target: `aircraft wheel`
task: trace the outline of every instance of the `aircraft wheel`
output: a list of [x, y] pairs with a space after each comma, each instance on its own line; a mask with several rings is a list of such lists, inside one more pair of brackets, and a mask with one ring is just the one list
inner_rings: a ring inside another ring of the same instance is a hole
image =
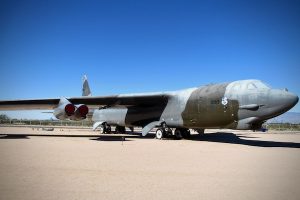
[[175, 129], [174, 136], [175, 134], [175, 139], [179, 140], [182, 139], [182, 130], [180, 129]]
[[120, 132], [121, 134], [125, 134], [126, 132], [126, 128], [123, 126], [120, 127]]
[[205, 130], [206, 129], [196, 129], [196, 131], [197, 131], [199, 135], [203, 135]]
[[187, 129], [186, 132], [186, 137], [189, 138], [191, 137], [191, 133], [189, 129]]
[[185, 138], [190, 138], [191, 134], [190, 135], [190, 130], [188, 129], [183, 129], [182, 132], [182, 137]]
[[162, 139], [164, 134], [164, 133], [163, 129], [160, 128], [156, 130], [156, 139]]
[[111, 126], [109, 125], [106, 126], [106, 131], [104, 131], [108, 134], [112, 133], [111, 132]]
[[134, 130], [134, 127], [129, 127], [130, 130], [133, 134]]
[[171, 137], [173, 134], [173, 132], [171, 128], [164, 128], [162, 129], [163, 133], [163, 137]]
[[120, 132], [120, 128], [121, 127], [117, 126], [115, 128], [115, 134], [119, 134]]
[[126, 132], [126, 128], [123, 126], [116, 126], [115, 133], [118, 134], [125, 134]]
[[99, 127], [99, 132], [100, 134], [104, 134], [104, 127], [105, 126], [101, 125]]

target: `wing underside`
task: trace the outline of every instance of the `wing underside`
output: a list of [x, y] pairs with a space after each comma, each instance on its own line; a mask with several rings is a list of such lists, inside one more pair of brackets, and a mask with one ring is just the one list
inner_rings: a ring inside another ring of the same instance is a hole
[[[87, 96], [81, 97], [75, 97], [67, 98], [71, 103], [76, 105], [79, 104], [84, 104], [91, 108], [98, 108], [102, 106], [117, 106], [124, 107], [135, 106], [146, 107], [151, 106], [166, 105], [168, 101], [168, 95], [164, 94], [144, 94], [140, 95], [125, 95], [105, 96], [91, 97]], [[0, 110], [50, 110], [56, 108], [60, 100], [58, 97], [54, 99], [39, 99], [17, 100], [12, 100], [0, 101]]]

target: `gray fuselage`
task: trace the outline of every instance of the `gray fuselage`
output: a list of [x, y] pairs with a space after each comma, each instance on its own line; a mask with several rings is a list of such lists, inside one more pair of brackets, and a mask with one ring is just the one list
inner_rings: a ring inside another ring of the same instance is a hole
[[[166, 123], [168, 127], [181, 128], [193, 128], [197, 129], [216, 128], [245, 129], [256, 129], [260, 128], [262, 123], [268, 119], [275, 117], [291, 109], [298, 101], [298, 96], [284, 90], [271, 89], [259, 80], [243, 80], [229, 83], [213, 84], [208, 85], [197, 88], [192, 88], [178, 91], [158, 93], [166, 98], [164, 103], [153, 106], [129, 106], [127, 107], [115, 105], [94, 110], [92, 120], [96, 122], [106, 123], [112, 125], [132, 127], [137, 126], [143, 127], [154, 121], [158, 121]], [[131, 94], [126, 96], [137, 96], [142, 94]], [[157, 93], [147, 93], [149, 95]]]

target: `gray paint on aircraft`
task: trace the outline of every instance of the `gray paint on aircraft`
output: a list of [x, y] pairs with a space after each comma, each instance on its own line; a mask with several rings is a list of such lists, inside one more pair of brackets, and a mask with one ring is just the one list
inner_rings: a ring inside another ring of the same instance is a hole
[[[170, 92], [130, 94], [107, 96], [89, 96], [66, 98], [65, 102], [60, 101], [60, 99], [46, 99], [18, 100], [0, 101], [0, 110], [37, 109], [54, 109], [55, 113], [64, 111], [65, 105], [71, 103], [75, 105], [84, 104], [94, 111], [92, 119], [95, 123], [102, 122], [110, 125], [127, 126], [131, 127], [136, 126], [140, 126], [150, 128], [154, 125], [164, 123], [169, 127], [190, 129], [188, 128], [193, 128], [198, 130], [206, 128], [256, 129], [260, 127], [263, 122], [270, 118], [275, 117], [291, 109], [299, 100], [297, 96], [285, 90], [272, 89], [258, 80], [244, 80], [228, 83], [212, 84], [195, 88]], [[63, 115], [65, 118], [70, 116]]]

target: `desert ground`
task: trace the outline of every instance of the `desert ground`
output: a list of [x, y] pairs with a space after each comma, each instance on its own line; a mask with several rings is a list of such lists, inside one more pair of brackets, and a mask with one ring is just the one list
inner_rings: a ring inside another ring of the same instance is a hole
[[156, 140], [153, 134], [146, 137], [141, 137], [137, 134], [119, 135], [102, 135], [87, 129], [61, 129], [57, 128], [53, 131], [45, 131], [22, 127], [0, 127], [0, 200], [20, 199], [36, 200], [47, 199], [51, 200], [70, 199], [141, 199], [145, 200], [152, 199], [256, 199], [268, 199], [272, 200], [293, 199], [300, 199], [300, 132], [279, 132], [255, 133], [248, 131], [216, 130], [207, 130], [205, 135], [192, 135], [191, 139], [177, 140], [168, 139]]

